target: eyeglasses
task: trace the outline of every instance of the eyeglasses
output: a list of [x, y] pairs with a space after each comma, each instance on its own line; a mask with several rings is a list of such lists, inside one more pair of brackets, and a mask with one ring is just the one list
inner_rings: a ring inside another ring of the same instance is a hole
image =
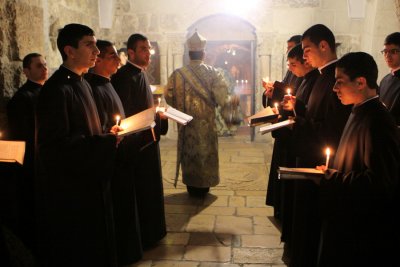
[[398, 54], [400, 51], [399, 49], [388, 49], [390, 50], [383, 49], [385, 50], [380, 51], [382, 55], [388, 55], [386, 54], [394, 55]]

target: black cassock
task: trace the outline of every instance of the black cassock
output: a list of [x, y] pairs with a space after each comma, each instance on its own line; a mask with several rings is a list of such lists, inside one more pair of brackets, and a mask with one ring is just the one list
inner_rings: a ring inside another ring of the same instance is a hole
[[[335, 154], [341, 135], [351, 110], [351, 106], [345, 106], [341, 103], [333, 89], [335, 82], [335, 70], [336, 64], [332, 63], [322, 69], [320, 74], [314, 84], [310, 94], [308, 102], [304, 103], [305, 115], [298, 114], [296, 118], [295, 130], [296, 134], [296, 147], [297, 152], [296, 163], [298, 167], [314, 167], [325, 163], [325, 158], [324, 151], [328, 145], [330, 149]], [[320, 219], [318, 206], [319, 202], [318, 187], [311, 181], [296, 180], [294, 184], [294, 198], [293, 217], [291, 237], [290, 266], [315, 266], [317, 259], [320, 234]]]
[[[286, 129], [282, 129], [272, 133], [273, 138], [275, 138], [269, 175], [269, 182], [267, 188], [266, 201], [266, 205], [273, 206], [274, 208], [274, 217], [282, 221], [281, 206], [281, 189], [280, 182], [278, 179], [278, 175], [277, 171], [279, 166], [283, 166], [287, 165], [287, 148], [290, 130]], [[284, 95], [287, 94], [287, 88], [291, 87], [291, 93], [294, 94], [304, 78], [300, 77], [296, 77], [289, 69], [281, 83], [281, 87], [278, 88], [274, 88], [272, 98], [267, 98], [263, 93], [262, 100], [264, 107], [268, 106], [273, 107], [275, 103], [280, 103], [283, 99]], [[283, 113], [282, 108], [279, 113]], [[281, 120], [288, 119], [286, 117]]]
[[393, 73], [395, 74], [390, 73], [385, 76], [382, 80], [380, 84], [379, 93], [381, 102], [383, 102], [387, 107], [389, 111], [395, 119], [397, 125], [400, 125], [400, 69]]
[[[287, 244], [285, 248], [290, 249], [292, 223], [293, 209], [294, 187], [294, 181], [288, 180], [278, 180], [281, 184], [281, 191], [279, 192], [281, 195], [281, 223], [282, 231], [281, 240]], [[318, 69], [314, 69], [306, 74], [303, 78], [301, 83], [295, 93], [297, 106], [295, 107], [296, 115], [304, 116], [305, 112], [305, 107], [304, 103], [307, 103], [315, 82], [319, 75]], [[285, 156], [286, 160], [282, 162], [280, 166], [292, 167], [296, 167], [296, 157], [303, 152], [298, 151], [296, 146], [302, 137], [297, 135], [296, 128], [296, 124], [294, 124], [292, 130], [286, 129], [283, 134], [287, 133], [287, 140], [285, 150]], [[292, 112], [290, 115], [295, 116]]]
[[[283, 189], [281, 185], [282, 183], [278, 178], [278, 166], [285, 166], [289, 167], [293, 165], [293, 161], [289, 147], [291, 145], [292, 131], [288, 128], [283, 128], [273, 132], [272, 135], [275, 139], [273, 150], [266, 197], [266, 204], [274, 207], [274, 214], [275, 218], [279, 219], [282, 224], [283, 222], [283, 200]], [[294, 82], [291, 86], [291, 93], [304, 102], [308, 98], [314, 82], [319, 74], [317, 70], [315, 70], [308, 73], [303, 77], [298, 78], [288, 70], [284, 80], [296, 82], [300, 81], [301, 83], [297, 85]], [[292, 112], [288, 113], [281, 109], [280, 108], [280, 113], [282, 116], [281, 121], [288, 119], [288, 116], [294, 116]], [[278, 95], [282, 98], [276, 103], [279, 103], [287, 92], [282, 92]], [[272, 108], [273, 106], [273, 101], [268, 102]], [[293, 76], [296, 78], [289, 78]]]
[[[143, 248], [146, 249], [152, 246], [166, 235], [166, 224], [165, 220], [162, 175], [159, 145], [160, 134], [165, 134], [168, 129], [168, 121], [160, 119], [158, 115], [156, 117], [156, 126], [154, 129], [157, 141], [153, 141], [152, 131], [148, 130], [132, 135], [125, 137], [130, 159], [134, 167], [134, 171], [131, 176], [134, 180], [135, 185], [139, 217], [141, 235]], [[154, 106], [154, 102], [149, 82], [145, 73], [139, 68], [128, 62], [125, 66], [121, 67], [112, 78], [112, 83], [122, 102], [126, 116], [130, 116]]]
[[[126, 156], [128, 147], [123, 139], [118, 147], [116, 167], [115, 174], [111, 182], [116, 238], [117, 243], [118, 261], [119, 265], [128, 265], [139, 260], [142, 256], [142, 249], [140, 237], [140, 232], [136, 200], [136, 195], [134, 182], [131, 176], [133, 166]], [[95, 74], [90, 73], [85, 75], [92, 88], [102, 127], [104, 133], [109, 132], [112, 126], [116, 124], [115, 116], [119, 115], [121, 119], [125, 118], [123, 106], [119, 97], [109, 79]]]
[[38, 195], [38, 217], [41, 260], [42, 266], [116, 266], [116, 259], [110, 184], [110, 179], [113, 175], [116, 152], [116, 137], [111, 134], [102, 134], [100, 122], [90, 86], [82, 77], [61, 66], [44, 85], [40, 94], [37, 107], [37, 125], [38, 175], [37, 183]]
[[34, 156], [35, 122], [35, 111], [38, 96], [43, 85], [28, 80], [15, 94], [8, 103], [7, 107], [8, 127], [8, 136], [10, 140], [18, 140], [26, 142], [26, 147], [23, 166], [18, 173], [17, 187], [17, 194], [16, 199], [17, 213], [15, 233], [29, 248], [34, 249], [36, 240], [35, 235], [34, 198]]
[[342, 135], [333, 165], [334, 170], [330, 170], [326, 177], [330, 180], [323, 179], [320, 184], [322, 224], [321, 246], [319, 266], [398, 266], [399, 262], [397, 257], [399, 244], [395, 234], [399, 232], [399, 222], [394, 219], [398, 217], [399, 205], [399, 170], [400, 163], [399, 144], [396, 134], [396, 125], [387, 110], [377, 98], [373, 98], [362, 104], [354, 107]]

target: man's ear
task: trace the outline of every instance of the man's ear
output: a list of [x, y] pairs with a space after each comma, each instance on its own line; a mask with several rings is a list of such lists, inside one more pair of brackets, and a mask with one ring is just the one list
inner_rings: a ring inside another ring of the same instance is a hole
[[28, 72], [30, 72], [29, 68], [23, 68], [23, 72], [27, 77], [30, 73]]
[[133, 49], [129, 48], [127, 50], [127, 54], [128, 60], [133, 61], [134, 59], [134, 57], [135, 53]]
[[67, 56], [69, 58], [74, 59], [75, 55], [75, 50], [72, 46], [68, 45], [67, 44], [64, 48], [64, 52]]
[[360, 77], [356, 78], [357, 87], [360, 89], [362, 89], [367, 86], [367, 82], [365, 77]]
[[323, 40], [319, 43], [319, 46], [320, 50], [325, 51], [326, 51], [329, 46], [327, 42]]

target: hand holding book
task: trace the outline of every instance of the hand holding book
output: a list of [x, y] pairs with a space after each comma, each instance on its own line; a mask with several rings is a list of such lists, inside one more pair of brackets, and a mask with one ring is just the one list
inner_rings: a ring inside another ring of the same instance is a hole
[[178, 110], [169, 106], [166, 108], [162, 107], [158, 107], [157, 106], [156, 111], [159, 112], [168, 118], [182, 125], [187, 125], [193, 118], [193, 117]]

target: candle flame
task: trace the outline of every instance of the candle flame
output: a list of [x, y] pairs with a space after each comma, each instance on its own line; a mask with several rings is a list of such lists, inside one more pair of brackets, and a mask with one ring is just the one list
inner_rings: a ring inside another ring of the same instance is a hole
[[275, 103], [274, 105], [277, 110], [278, 107], [278, 103]]
[[330, 154], [330, 149], [328, 148], [327, 147], [325, 152], [328, 157]]
[[120, 120], [120, 116], [118, 115], [117, 114], [115, 118], [117, 122], [118, 121]]
[[291, 93], [291, 89], [289, 87], [287, 90], [287, 95], [289, 95], [290, 97]]

